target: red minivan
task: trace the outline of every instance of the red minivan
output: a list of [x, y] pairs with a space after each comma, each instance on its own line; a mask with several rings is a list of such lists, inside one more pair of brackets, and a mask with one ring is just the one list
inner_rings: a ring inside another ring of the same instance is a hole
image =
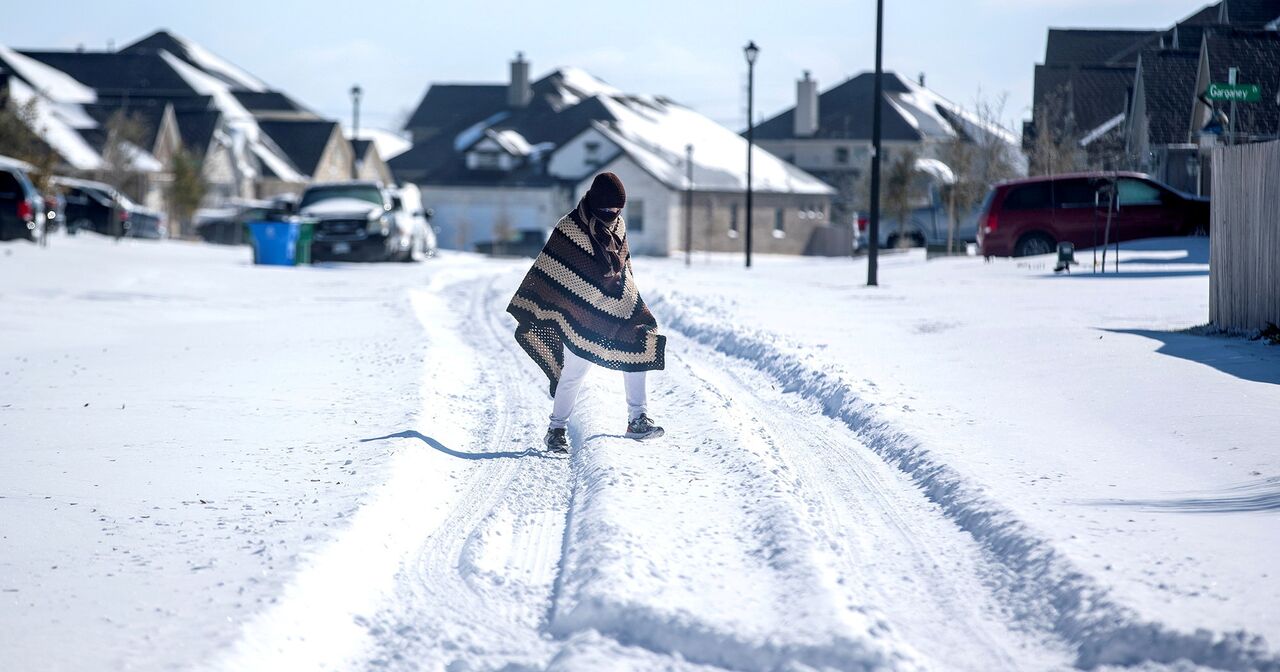
[[[1071, 242], [1078, 248], [1096, 247], [1105, 243], [1155, 237], [1205, 234], [1209, 225], [1209, 199], [1180, 192], [1138, 172], [1088, 172], [1029, 178], [999, 183], [989, 191], [979, 213], [978, 242], [984, 256], [1023, 256], [1052, 253], [1059, 242]], [[1117, 208], [1112, 212], [1109, 236], [1106, 230], [1108, 205], [1113, 187], [1117, 196]]]

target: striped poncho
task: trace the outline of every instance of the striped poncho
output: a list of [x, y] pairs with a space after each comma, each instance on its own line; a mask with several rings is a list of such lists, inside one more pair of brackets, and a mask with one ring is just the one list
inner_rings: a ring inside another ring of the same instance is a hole
[[563, 364], [563, 348], [567, 348], [577, 355], [606, 368], [625, 371], [640, 371], [664, 368], [665, 337], [658, 333], [656, 321], [639, 295], [633, 276], [623, 220], [618, 217], [615, 232], [621, 240], [622, 271], [615, 274], [604, 249], [589, 233], [586, 223], [591, 216], [581, 206], [560, 220], [506, 309], [518, 322], [515, 332], [516, 341], [549, 378], [550, 394], [554, 396]]

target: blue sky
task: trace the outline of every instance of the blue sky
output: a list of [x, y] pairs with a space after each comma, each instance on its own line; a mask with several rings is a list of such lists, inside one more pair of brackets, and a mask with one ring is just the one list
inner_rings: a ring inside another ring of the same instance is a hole
[[[109, 40], [120, 46], [162, 27], [196, 41], [326, 115], [350, 121], [349, 87], [357, 81], [363, 86], [362, 125], [387, 126], [415, 105], [430, 82], [501, 82], [507, 80], [507, 63], [517, 50], [526, 52], [536, 77], [558, 65], [578, 65], [624, 91], [667, 95], [737, 129], [745, 125], [745, 65], [741, 48], [751, 38], [761, 46], [756, 83], [756, 117], [773, 114], [794, 103], [794, 81], [808, 68], [824, 89], [874, 65], [874, 1], [794, 0], [787, 2], [695, 2], [691, 0], [421, 2], [376, 0], [290, 2], [234, 0], [135, 1], [66, 0], [27, 4], [0, 22], [0, 43], [19, 48], [105, 48]], [[885, 67], [913, 77], [925, 72], [928, 85], [959, 104], [971, 105], [981, 90], [984, 99], [1008, 95], [1004, 116], [1010, 125], [1028, 116], [1034, 63], [1042, 61], [1047, 27], [1164, 28], [1207, 3], [1195, 0], [886, 0]]]

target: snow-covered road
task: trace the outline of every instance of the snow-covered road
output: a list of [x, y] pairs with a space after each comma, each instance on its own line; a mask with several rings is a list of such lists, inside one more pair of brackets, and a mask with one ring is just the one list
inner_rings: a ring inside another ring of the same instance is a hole
[[[667, 369], [650, 377], [651, 408], [668, 435], [640, 444], [621, 437], [625, 417], [620, 374], [594, 370], [569, 433], [574, 449], [567, 460], [538, 452], [548, 406], [543, 376], [516, 346], [503, 308], [527, 263], [448, 254], [420, 266], [332, 266], [284, 271], [246, 266], [237, 251], [180, 244], [113, 246], [97, 240], [57, 240], [49, 253], [22, 247], [6, 261], [3, 327], [26, 336], [0, 346], [8, 371], [0, 407], [0, 452], [20, 469], [1, 473], [0, 662], [5, 669], [127, 669], [680, 670], [1031, 670], [1186, 661], [1228, 669], [1275, 668], [1274, 653], [1224, 619], [1201, 634], [1181, 629], [1176, 600], [1161, 610], [1124, 602], [1125, 584], [1093, 574], [1016, 492], [984, 490], [981, 467], [945, 452], [933, 432], [949, 415], [966, 441], [981, 436], [947, 394], [917, 388], [915, 406], [934, 423], [878, 410], [877, 389], [845, 371], [862, 356], [838, 341], [820, 342], [829, 314], [804, 326], [762, 320], [745, 327], [739, 297], [762, 294], [765, 309], [849, 292], [848, 283], [790, 273], [791, 259], [760, 270], [770, 287], [733, 279], [724, 265], [686, 271], [673, 262], [638, 261], [637, 273], [669, 338]], [[57, 431], [90, 390], [96, 403], [140, 400], [139, 421], [86, 416]], [[133, 343], [145, 337], [157, 342], [136, 359], [99, 354], [103, 341]], [[74, 506], [135, 525], [74, 527]], [[107, 566], [104, 545], [147, 555], [149, 562]], [[983, 270], [975, 260], [938, 267], [967, 281]], [[949, 382], [946, 348], [920, 360]], [[99, 458], [129, 461], [129, 470], [100, 478]], [[68, 626], [81, 636], [78, 648], [55, 645]], [[108, 279], [89, 291], [72, 269]], [[918, 314], [912, 324], [941, 324], [948, 315]], [[189, 514], [185, 497], [221, 513]], [[915, 372], [880, 384], [894, 394]], [[1257, 542], [1274, 553], [1277, 542], [1263, 531]], [[1105, 537], [1087, 548], [1106, 554]], [[1263, 608], [1239, 593], [1246, 610]], [[1238, 582], [1229, 561], [1217, 565]]]

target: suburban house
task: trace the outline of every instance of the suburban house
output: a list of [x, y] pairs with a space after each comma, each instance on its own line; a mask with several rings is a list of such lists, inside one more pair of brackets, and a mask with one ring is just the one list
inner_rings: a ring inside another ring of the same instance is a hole
[[310, 181], [325, 182], [352, 179], [355, 156], [351, 144], [345, 137], [339, 124], [334, 121], [319, 119], [268, 119], [258, 119], [257, 125], [264, 135], [263, 144], [271, 143], [279, 149], [288, 162], [289, 172], [277, 172], [272, 164], [264, 162], [258, 183], [257, 197], [262, 198], [291, 193], [300, 193]]
[[357, 178], [363, 180], [377, 180], [387, 185], [396, 184], [390, 169], [384, 160], [373, 140], [359, 139], [350, 141], [355, 162]]
[[[102, 178], [102, 172], [120, 162], [103, 155], [113, 144], [108, 122], [119, 113], [138, 122], [144, 130], [138, 147], [128, 147], [129, 178], [109, 178], [138, 200], [164, 212], [170, 159], [180, 146], [201, 156], [203, 174], [209, 186], [204, 205], [217, 206], [239, 199], [261, 198], [299, 190], [312, 180], [350, 179], [355, 154], [337, 122], [324, 119], [252, 75], [195, 44], [162, 29], [116, 51], [54, 50], [14, 50], [0, 46], [0, 69], [8, 73], [6, 97], [16, 106], [35, 100], [38, 116], [34, 129], [60, 157], [60, 172]], [[375, 145], [362, 150], [363, 162], [382, 179], [391, 180]]]
[[[747, 144], [743, 138], [683, 105], [664, 97], [627, 94], [576, 68], [558, 68], [535, 82], [529, 79], [529, 63], [520, 55], [511, 64], [511, 80], [506, 84], [433, 84], [406, 125], [414, 146], [388, 162], [399, 178], [420, 185], [424, 202], [434, 209], [442, 247], [471, 250], [477, 243], [515, 237], [524, 232], [546, 232], [576, 203], [598, 171], [615, 171], [627, 184], [628, 202], [625, 211], [631, 248], [637, 254], [666, 255], [686, 248], [686, 215], [692, 228], [691, 247], [700, 250], [741, 250], [745, 208]], [[830, 202], [834, 191], [823, 182], [757, 147], [754, 154], [753, 204], [754, 250], [797, 254], [810, 251], [815, 229], [829, 227]]]
[[[1032, 119], [1024, 124], [1024, 148], [1031, 149], [1040, 130], [1068, 139], [1077, 151], [1073, 161], [1076, 168], [1120, 168], [1144, 171], [1171, 185], [1192, 192], [1206, 192], [1209, 185], [1208, 148], [1216, 141], [1200, 133], [1208, 123], [1209, 107], [1197, 100], [1209, 80], [1197, 83], [1200, 74], [1218, 76], [1206, 69], [1208, 60], [1224, 61], [1222, 56], [1209, 60], [1204, 47], [1211, 43], [1220, 55], [1230, 49], [1226, 44], [1256, 37], [1249, 47], [1266, 51], [1266, 38], [1280, 27], [1280, 3], [1275, 0], [1225, 0], [1207, 5], [1165, 30], [1119, 30], [1053, 29], [1049, 31], [1044, 63], [1036, 66]], [[1265, 62], [1242, 55], [1260, 73], [1253, 78], [1266, 80]], [[1258, 138], [1266, 137], [1265, 119], [1258, 118]], [[1241, 113], [1250, 114], [1267, 106], [1256, 106]]]
[[[863, 177], [871, 157], [875, 74], [861, 73], [819, 94], [817, 82], [806, 71], [797, 83], [796, 105], [758, 124], [753, 131], [755, 140], [761, 147], [821, 179], [839, 191], [836, 204], [836, 221], [847, 222], [856, 208], [855, 186]], [[904, 78], [890, 71], [882, 74], [880, 106], [882, 121], [882, 159], [886, 165], [904, 150], [914, 151], [919, 158], [938, 161], [940, 145], [953, 141], [979, 141], [1002, 143], [1009, 148], [1009, 155], [1020, 159], [1014, 135], [991, 120], [985, 120], [951, 102], [925, 86], [923, 74], [916, 81]]]

